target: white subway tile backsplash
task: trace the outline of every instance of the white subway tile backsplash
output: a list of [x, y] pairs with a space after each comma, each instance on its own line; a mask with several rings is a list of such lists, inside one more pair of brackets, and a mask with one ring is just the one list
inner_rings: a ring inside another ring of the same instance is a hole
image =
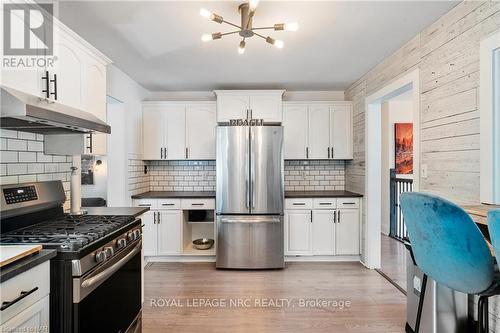
[[35, 141], [28, 141], [28, 151], [37, 152], [42, 152], [44, 147], [43, 146], [43, 142]]
[[18, 132], [18, 136], [16, 136], [20, 139], [31, 140], [36, 140], [36, 134], [34, 133], [22, 132]]
[[344, 176], [344, 161], [330, 160], [320, 161], [312, 160], [286, 160], [284, 168], [285, 172], [284, 176], [285, 180], [285, 191], [308, 191], [310, 190], [319, 191], [344, 190], [345, 179]]
[[32, 152], [19, 152], [19, 162], [36, 162], [36, 153]]
[[18, 158], [18, 152], [16, 151], [1, 151], [0, 154], [0, 159], [1, 163], [16, 163], [19, 161]]
[[18, 136], [18, 132], [16, 131], [9, 130], [5, 129], [0, 129], [0, 137], [5, 138], [17, 138]]
[[27, 149], [27, 142], [26, 140], [14, 139], [7, 139], [7, 150], [14, 151], [26, 151]]

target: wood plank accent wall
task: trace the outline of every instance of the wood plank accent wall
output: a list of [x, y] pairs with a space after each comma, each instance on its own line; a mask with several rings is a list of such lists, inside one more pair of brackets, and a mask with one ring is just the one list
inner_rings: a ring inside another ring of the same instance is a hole
[[376, 66], [346, 90], [346, 100], [353, 100], [354, 122], [354, 160], [346, 162], [346, 189], [364, 194], [365, 180], [365, 98], [400, 77], [417, 68], [420, 68], [420, 126], [421, 164], [428, 164], [428, 177], [421, 179], [421, 190], [437, 194], [462, 204], [479, 204], [479, 48], [480, 40], [500, 28], [500, 2], [496, 1], [481, 2], [467, 1], [459, 4], [408, 42], [396, 52]]
[[[353, 101], [354, 147], [354, 159], [346, 162], [345, 176], [346, 190], [365, 193], [365, 98], [393, 81], [417, 68], [420, 70], [420, 148], [421, 164], [428, 164], [428, 177], [420, 179], [420, 190], [440, 195], [460, 204], [479, 204], [479, 173], [480, 169], [479, 138], [480, 129], [479, 120], [479, 61], [480, 41], [500, 28], [500, 1], [479, 2], [465, 0], [409, 41], [401, 48], [363, 76], [346, 90], [345, 99]], [[500, 298], [495, 297], [490, 306], [490, 332], [500, 332], [500, 315], [497, 310], [500, 305]], [[477, 299], [470, 297], [470, 315], [476, 317]], [[363, 230], [365, 225], [365, 212], [363, 212]], [[362, 259], [366, 255], [363, 248]]]

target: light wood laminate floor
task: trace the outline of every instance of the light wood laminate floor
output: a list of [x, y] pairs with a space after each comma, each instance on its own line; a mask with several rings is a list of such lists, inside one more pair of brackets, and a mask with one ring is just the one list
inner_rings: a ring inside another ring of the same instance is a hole
[[400, 242], [386, 235], [382, 234], [381, 237], [381, 266], [380, 270], [390, 278], [394, 282], [404, 290], [406, 291], [407, 287], [406, 283], [407, 283], [406, 269], [407, 251], [402, 242]]
[[[287, 267], [283, 270], [247, 271], [216, 270], [213, 263], [152, 263], [145, 269], [145, 301], [143, 307], [143, 333], [162, 332], [327, 332], [404, 332], [406, 301], [404, 295], [374, 270], [368, 270], [358, 263], [287, 263]], [[325, 304], [311, 304], [307, 307], [301, 307], [303, 299], [311, 301], [318, 299], [330, 302]], [[212, 306], [198, 304], [194, 302], [207, 302], [207, 298]], [[216, 307], [216, 299], [221, 304], [225, 301], [225, 306]], [[240, 306], [231, 306], [231, 300], [236, 304], [240, 299]], [[344, 308], [339, 307], [343, 300]]]

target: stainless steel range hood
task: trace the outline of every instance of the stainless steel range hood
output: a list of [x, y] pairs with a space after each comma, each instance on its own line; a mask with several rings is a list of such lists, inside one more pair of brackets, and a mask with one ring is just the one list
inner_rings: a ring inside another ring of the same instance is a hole
[[111, 133], [110, 126], [90, 113], [55, 102], [45, 100], [35, 96], [7, 87], [1, 87], [1, 91], [0, 128], [42, 134], [72, 134], [94, 132]]

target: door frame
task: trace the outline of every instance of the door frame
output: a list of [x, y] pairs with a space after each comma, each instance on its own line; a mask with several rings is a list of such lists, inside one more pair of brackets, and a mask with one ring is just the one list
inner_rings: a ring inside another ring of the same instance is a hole
[[370, 269], [380, 268], [381, 264], [381, 223], [382, 209], [381, 202], [382, 184], [381, 180], [382, 176], [382, 142], [381, 137], [382, 113], [381, 111], [382, 103], [402, 93], [410, 90], [412, 91], [413, 113], [414, 183], [414, 191], [418, 191], [420, 187], [420, 98], [419, 69], [417, 68], [392, 82], [375, 92], [365, 98], [365, 175], [365, 221], [363, 230], [365, 250], [363, 264]]

